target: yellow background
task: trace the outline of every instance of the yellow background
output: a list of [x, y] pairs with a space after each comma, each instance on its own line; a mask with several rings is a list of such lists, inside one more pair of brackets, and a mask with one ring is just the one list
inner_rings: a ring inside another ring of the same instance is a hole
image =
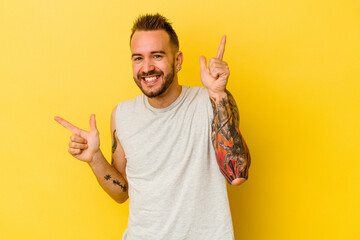
[[180, 84], [200, 86], [198, 59], [200, 55], [215, 56], [222, 34], [227, 34], [228, 38], [224, 60], [229, 63], [231, 73], [228, 87], [237, 101], [241, 116], [241, 130], [250, 148], [252, 159], [249, 179], [242, 187], [228, 187], [236, 239], [360, 239], [360, 165], [359, 161], [360, 115], [360, 2], [356, 0], [339, 1], [313, 0], [251, 0], [167, 1], [163, 0], [143, 1], [110, 0], [106, 1], [64, 0], [59, 1], [37, 0], [0, 0], [0, 79], [1, 83], [0, 106], [0, 155], [0, 239], [57, 239], [120, 239], [127, 223], [128, 203], [118, 205], [100, 189], [88, 165], [72, 158], [66, 151], [70, 133], [52, 119], [56, 114], [81, 127], [89, 130], [88, 120], [91, 113], [96, 113], [102, 149], [106, 157], [110, 158], [111, 138], [109, 126], [111, 110], [118, 102], [132, 98], [140, 93], [132, 79], [129, 44], [129, 36], [132, 23], [138, 14], [160, 12], [171, 20], [179, 36], [180, 47], [184, 54], [184, 64], [180, 73]]

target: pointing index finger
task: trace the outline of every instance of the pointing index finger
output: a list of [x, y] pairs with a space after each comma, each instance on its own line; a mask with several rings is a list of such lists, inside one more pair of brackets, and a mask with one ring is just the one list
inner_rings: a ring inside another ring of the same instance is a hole
[[67, 121], [57, 116], [54, 119], [64, 127], [71, 131], [72, 133], [76, 133], [79, 134], [81, 130], [73, 125]]
[[218, 49], [216, 58], [218, 58], [220, 60], [224, 59], [223, 58], [224, 53], [225, 49], [226, 39], [226, 35], [224, 35], [221, 40], [221, 41], [220, 45]]

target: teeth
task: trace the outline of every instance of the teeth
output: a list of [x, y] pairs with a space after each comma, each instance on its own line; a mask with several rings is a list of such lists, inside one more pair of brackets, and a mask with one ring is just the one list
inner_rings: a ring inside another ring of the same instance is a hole
[[144, 80], [148, 82], [156, 80], [158, 78], [155, 76], [153, 77], [147, 77], [143, 78], [146, 79]]

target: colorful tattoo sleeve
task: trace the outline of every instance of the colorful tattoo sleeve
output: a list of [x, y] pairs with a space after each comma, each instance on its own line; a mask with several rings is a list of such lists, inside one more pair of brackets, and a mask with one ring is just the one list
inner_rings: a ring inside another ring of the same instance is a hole
[[250, 154], [247, 146], [239, 130], [239, 115], [235, 100], [231, 94], [226, 89], [227, 98], [220, 99], [210, 98], [214, 114], [214, 118], [212, 124], [212, 141], [215, 151], [218, 164], [221, 172], [229, 184], [236, 178], [248, 178], [248, 171], [251, 160]]

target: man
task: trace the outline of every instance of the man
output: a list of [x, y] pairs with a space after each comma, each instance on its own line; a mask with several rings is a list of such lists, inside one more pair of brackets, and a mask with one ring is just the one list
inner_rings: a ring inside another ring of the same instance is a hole
[[183, 59], [176, 33], [166, 19], [159, 14], [140, 16], [133, 26], [130, 42], [134, 81], [144, 93], [136, 98], [118, 104], [112, 112], [111, 129], [113, 140], [111, 165], [106, 161], [99, 148], [100, 143], [94, 115], [90, 116], [90, 132], [79, 129], [63, 119], [56, 117], [57, 121], [72, 132], [69, 152], [77, 159], [88, 162], [102, 187], [117, 202], [122, 203], [129, 198], [130, 211], [127, 229], [122, 238], [127, 240], [174, 239], [200, 239], [225, 240], [234, 238], [224, 176], [227, 182], [233, 185], [239, 185], [247, 179], [250, 162], [249, 151], [239, 131], [239, 115], [234, 99], [226, 89], [229, 73], [227, 63], [222, 60], [224, 53], [226, 37], [222, 38], [216, 58], [210, 58], [208, 68], [205, 57], [200, 57], [200, 72], [202, 83], [206, 88], [179, 86], [177, 73], [180, 71]]

